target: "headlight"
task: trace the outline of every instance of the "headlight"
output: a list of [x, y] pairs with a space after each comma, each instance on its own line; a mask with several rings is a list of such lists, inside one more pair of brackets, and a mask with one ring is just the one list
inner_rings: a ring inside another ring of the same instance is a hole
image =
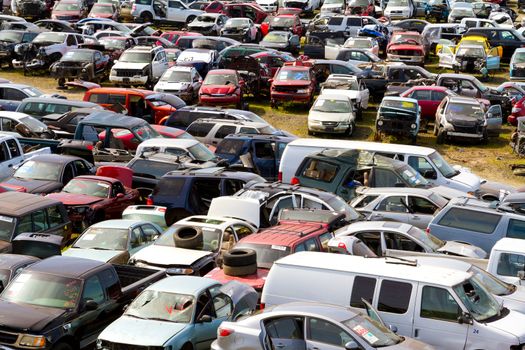
[[23, 335], [22, 338], [19, 343], [22, 347], [23, 346], [38, 348], [44, 348], [46, 345], [46, 341], [45, 337], [41, 336]]
[[188, 275], [193, 274], [194, 270], [190, 268], [169, 268], [166, 270], [166, 274], [169, 275]]
[[136, 259], [132, 258], [130, 260], [129, 258], [128, 264], [131, 265], [136, 265]]
[[521, 110], [521, 108], [515, 107], [513, 108], [512, 109], [512, 113], [519, 113]]
[[112, 76], [116, 76], [116, 71], [113, 69], [111, 69], [110, 74]]
[[301, 94], [304, 93], [308, 93], [308, 90], [306, 89], [301, 89], [297, 90], [297, 93]]
[[377, 123], [378, 126], [382, 126], [383, 125], [383, 121], [382, 120], [378, 120]]
[[411, 123], [411, 128], [414, 129], [418, 126], [414, 123], [412, 125]]

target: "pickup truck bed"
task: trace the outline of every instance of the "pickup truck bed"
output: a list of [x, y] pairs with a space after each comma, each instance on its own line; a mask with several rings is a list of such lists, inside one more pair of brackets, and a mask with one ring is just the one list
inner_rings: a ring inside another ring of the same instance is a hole
[[127, 295], [130, 292], [134, 292], [140, 289], [143, 289], [147, 286], [165, 277], [166, 273], [162, 271], [140, 267], [127, 265], [113, 265], [116, 271], [119, 278], [123, 294]]

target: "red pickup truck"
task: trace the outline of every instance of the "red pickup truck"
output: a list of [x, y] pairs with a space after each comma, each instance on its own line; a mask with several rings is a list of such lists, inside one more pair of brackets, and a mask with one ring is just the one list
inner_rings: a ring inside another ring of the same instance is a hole
[[295, 209], [284, 209], [281, 214], [278, 224], [247, 236], [239, 241], [232, 250], [224, 254], [222, 267], [218, 267], [209, 272], [205, 277], [211, 278], [223, 283], [234, 280], [248, 284], [260, 293], [261, 292], [270, 269], [275, 261], [290, 254], [301, 251], [327, 251], [328, 242], [333, 236], [333, 231], [338, 228], [347, 224], [344, 214], [325, 210]]

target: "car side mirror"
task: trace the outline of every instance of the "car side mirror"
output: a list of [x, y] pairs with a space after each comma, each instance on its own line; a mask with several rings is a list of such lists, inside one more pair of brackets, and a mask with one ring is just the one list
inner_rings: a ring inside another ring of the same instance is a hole
[[394, 333], [397, 333], [398, 332], [398, 328], [394, 325], [389, 325], [388, 327], [390, 330], [391, 331]]
[[116, 196], [116, 198], [123, 198], [124, 196], [124, 194], [122, 193], [118, 193]]
[[120, 61], [118, 60], [114, 60], [113, 63], [116, 64]]
[[212, 322], [212, 317], [209, 315], [205, 315], [201, 316], [198, 320], [198, 323], [208, 323]]
[[457, 322], [460, 324], [467, 324], [472, 325], [473, 323], [472, 317], [469, 313], [465, 312], [463, 312], [459, 317], [458, 315]]
[[437, 179], [437, 175], [436, 171], [432, 170], [425, 170], [423, 174], [423, 177], [427, 179], [431, 179], [433, 180]]
[[[525, 271], [518, 271], [517, 276], [520, 280], [525, 280]], [[3, 284], [1, 284], [0, 285], [0, 290], [4, 289], [3, 288]], [[1, 283], [1, 280], [0, 282]]]
[[348, 350], [360, 350], [361, 348], [355, 341], [351, 341], [345, 344], [345, 349]]
[[86, 311], [92, 311], [97, 309], [98, 307], [98, 303], [95, 301], [91, 299], [89, 299], [85, 301], [84, 307]]
[[401, 182], [397, 182], [394, 187], [406, 187], [406, 186], [405, 184]]

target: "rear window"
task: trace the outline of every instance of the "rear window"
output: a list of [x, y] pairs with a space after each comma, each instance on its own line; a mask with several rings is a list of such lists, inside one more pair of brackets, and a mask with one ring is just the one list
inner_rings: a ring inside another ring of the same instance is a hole
[[507, 237], [513, 238], [524, 239], [525, 239], [525, 221], [518, 220], [514, 219], [510, 219], [507, 231]]
[[279, 245], [242, 243], [238, 243], [235, 247], [236, 248], [252, 249], [256, 251], [257, 259], [257, 268], [263, 268], [270, 269], [274, 262], [279, 259], [290, 254], [290, 247], [286, 246]]
[[101, 94], [94, 93], [89, 96], [89, 102], [91, 102], [99, 104], [115, 104], [119, 103], [123, 105], [125, 105], [126, 101], [126, 96], [124, 95], [119, 95], [104, 93], [99, 93]]
[[501, 218], [501, 215], [473, 211], [466, 209], [456, 208], [452, 208], [439, 220], [438, 224], [443, 226], [488, 234], [493, 233]]
[[164, 178], [159, 181], [158, 185], [154, 189], [153, 195], [160, 195], [175, 196], [182, 192], [183, 187], [185, 183], [185, 178]]
[[214, 124], [210, 123], [193, 123], [188, 127], [186, 131], [190, 134], [195, 137], [206, 137], [212, 128], [213, 128]]
[[135, 176], [139, 176], [155, 178], [160, 178], [168, 172], [178, 169], [180, 167], [176, 164], [169, 163], [163, 162], [158, 162], [147, 160], [137, 160], [130, 167], [133, 171]]
[[244, 144], [244, 140], [224, 139], [219, 144], [216, 149], [216, 154], [240, 155], [241, 152]]
[[333, 180], [339, 169], [339, 167], [333, 164], [317, 160], [318, 159], [308, 159], [305, 164], [303, 168], [304, 169], [301, 174], [303, 177], [325, 182], [330, 182]]

